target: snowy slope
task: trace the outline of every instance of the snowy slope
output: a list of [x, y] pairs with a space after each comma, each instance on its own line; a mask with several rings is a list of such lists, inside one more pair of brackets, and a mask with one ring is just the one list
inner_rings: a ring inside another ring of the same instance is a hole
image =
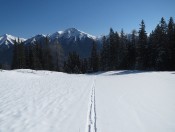
[[40, 132], [38, 131], [47, 132], [127, 132], [171, 132], [175, 131], [175, 77], [175, 73], [171, 72], [155, 72], [123, 71], [115, 71], [91, 75], [71, 75], [63, 73], [44, 71], [20, 70], [16, 70], [14, 71], [0, 71], [0, 131], [5, 132]]

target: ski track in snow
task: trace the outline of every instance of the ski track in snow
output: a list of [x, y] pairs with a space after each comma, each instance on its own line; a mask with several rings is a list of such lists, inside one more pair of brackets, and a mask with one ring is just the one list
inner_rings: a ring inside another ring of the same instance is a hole
[[94, 77], [93, 84], [92, 85], [90, 98], [90, 102], [89, 105], [90, 103], [89, 107], [88, 116], [87, 122], [88, 120], [87, 132], [97, 132], [96, 120], [97, 120], [96, 112], [96, 108], [95, 95], [95, 89], [96, 77]]
[[1, 71], [0, 69], [0, 132], [98, 132], [174, 132], [175, 130], [175, 76], [174, 72], [146, 72], [127, 74], [127, 71], [114, 71], [102, 73], [101, 74], [81, 75], [69, 74], [57, 72], [43, 71], [38, 71], [27, 69], [21, 69], [23, 70]]

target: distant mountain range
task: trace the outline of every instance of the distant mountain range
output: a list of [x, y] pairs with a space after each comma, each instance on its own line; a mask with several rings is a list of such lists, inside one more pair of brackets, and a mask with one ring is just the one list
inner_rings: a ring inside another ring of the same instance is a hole
[[12, 55], [13, 50], [13, 46], [16, 39], [16, 41], [24, 42], [25, 45], [33, 44], [37, 41], [38, 43], [42, 43], [44, 41], [47, 36], [51, 45], [54, 41], [58, 41], [62, 46], [66, 56], [69, 52], [74, 51], [78, 52], [81, 57], [84, 58], [89, 56], [90, 55], [90, 51], [94, 40], [98, 45], [100, 48], [101, 46], [101, 39], [100, 37], [96, 37], [89, 34], [81, 31], [77, 29], [73, 28], [69, 28], [64, 31], [59, 31], [49, 35], [45, 35], [41, 34], [28, 39], [20, 38], [10, 35], [7, 34], [0, 36], [0, 64], [10, 64], [12, 63], [12, 59], [13, 53]]

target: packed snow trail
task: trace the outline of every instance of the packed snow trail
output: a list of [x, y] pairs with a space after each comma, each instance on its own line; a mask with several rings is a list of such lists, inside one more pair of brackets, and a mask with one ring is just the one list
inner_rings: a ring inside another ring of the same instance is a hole
[[90, 99], [90, 102], [88, 114], [88, 124], [87, 129], [88, 131], [86, 132], [97, 132], [96, 119], [97, 121], [96, 110], [95, 95], [95, 86], [96, 78], [95, 76], [93, 82], [92, 87]]

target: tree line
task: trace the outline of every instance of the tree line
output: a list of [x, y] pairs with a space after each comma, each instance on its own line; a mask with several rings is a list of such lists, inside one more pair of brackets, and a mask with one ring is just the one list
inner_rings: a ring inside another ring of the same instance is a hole
[[139, 31], [133, 30], [132, 34], [128, 35], [124, 33], [123, 28], [120, 33], [116, 32], [111, 28], [108, 36], [104, 36], [102, 39], [102, 48], [97, 50], [97, 45], [95, 41], [93, 42], [90, 57], [86, 58], [81, 58], [78, 53], [74, 52], [69, 53], [67, 57], [65, 57], [64, 52], [61, 46], [57, 40], [53, 44], [49, 44], [49, 40], [47, 36], [43, 45], [37, 42], [24, 47], [24, 43], [15, 42], [14, 47], [14, 51], [12, 68], [15, 69], [26, 68], [38, 70], [48, 70], [61, 71], [69, 73], [82, 73], [102, 71], [117, 70], [155, 70], [162, 71], [169, 70], [167, 71], [175, 70], [175, 24], [171, 16], [167, 24], [164, 18], [162, 17], [159, 23], [153, 31], [149, 35], [146, 33], [144, 21], [142, 19], [140, 26]]
[[62, 71], [62, 67], [61, 63], [63, 56], [63, 51], [61, 46], [58, 42], [57, 39], [52, 45], [52, 46], [50, 45], [48, 37], [46, 37], [44, 42], [42, 43], [36, 42], [26, 45], [25, 46], [23, 42], [15, 41], [14, 46], [13, 56], [12, 69], [27, 69], [42, 70], [61, 71]]
[[[122, 29], [120, 33], [116, 32], [111, 28], [108, 37], [104, 36], [102, 40], [103, 41], [102, 48], [99, 52], [97, 46], [94, 41], [92, 48], [90, 58], [80, 60], [80, 57], [75, 53], [69, 55], [68, 60], [66, 64], [66, 72], [73, 73], [81, 73], [102, 71], [117, 70], [152, 70], [163, 71], [167, 70], [170, 71], [175, 70], [175, 24], [171, 16], [167, 25], [166, 20], [162, 17], [159, 23], [153, 31], [148, 35], [147, 34], [145, 28], [145, 24], [143, 20], [141, 22], [139, 31], [133, 30], [130, 36], [126, 35]], [[74, 61], [74, 57], [78, 59], [80, 61]]]

